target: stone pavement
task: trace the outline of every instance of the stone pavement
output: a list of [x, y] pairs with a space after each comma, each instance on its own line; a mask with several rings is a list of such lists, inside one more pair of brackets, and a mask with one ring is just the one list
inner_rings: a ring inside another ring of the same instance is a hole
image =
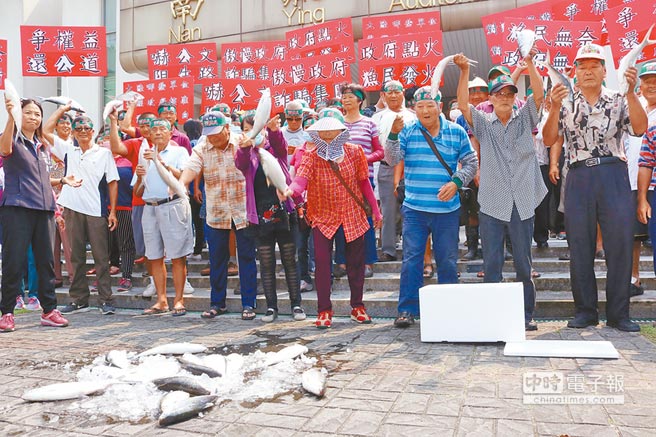
[[[558, 359], [503, 357], [503, 344], [421, 344], [418, 325], [406, 330], [393, 329], [390, 319], [376, 319], [372, 325], [360, 326], [347, 319], [336, 319], [333, 329], [319, 331], [308, 322], [293, 322], [287, 316], [268, 326], [258, 320], [246, 322], [231, 314], [209, 321], [201, 320], [196, 312], [175, 320], [169, 316], [143, 317], [125, 309], [115, 316], [102, 316], [95, 312], [71, 315], [72, 326], [62, 329], [40, 328], [37, 314], [17, 315], [17, 332], [0, 335], [0, 435], [51, 436], [69, 435], [118, 436], [128, 435], [149, 436], [205, 435], [250, 436], [412, 435], [549, 436], [653, 436], [656, 428], [656, 346], [638, 334], [623, 333], [604, 327], [575, 330], [564, 328], [564, 322], [540, 323], [538, 332], [528, 335], [532, 339], [610, 340], [621, 353], [620, 360]], [[329, 371], [329, 390], [321, 401], [297, 391], [272, 399], [242, 405], [228, 401], [208, 412], [205, 416], [163, 429], [151, 422], [133, 424], [86, 416], [67, 409], [72, 401], [28, 404], [19, 398], [26, 389], [51, 383], [73, 380], [78, 369], [111, 349], [143, 350], [156, 344], [181, 341], [198, 342], [210, 346], [230, 346], [231, 351], [246, 353], [257, 347], [278, 351], [285, 343], [302, 341]], [[525, 405], [522, 400], [522, 374], [536, 371], [558, 371], [591, 379], [595, 375], [620, 375], [624, 382], [625, 405]]]

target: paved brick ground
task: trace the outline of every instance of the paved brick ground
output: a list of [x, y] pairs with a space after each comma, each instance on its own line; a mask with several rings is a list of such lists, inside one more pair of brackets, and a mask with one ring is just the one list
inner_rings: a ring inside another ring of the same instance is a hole
[[[358, 326], [346, 319], [338, 319], [331, 331], [318, 331], [309, 322], [294, 322], [285, 317], [270, 326], [259, 321], [245, 322], [230, 314], [207, 322], [192, 313], [177, 320], [169, 316], [141, 317], [123, 310], [119, 315], [104, 317], [95, 312], [71, 316], [72, 327], [57, 330], [39, 327], [37, 314], [17, 315], [18, 331], [0, 336], [0, 435], [45, 435], [144, 436], [192, 435], [268, 436], [391, 435], [490, 435], [653, 436], [656, 428], [656, 347], [638, 334], [626, 334], [605, 327], [591, 328], [581, 331], [564, 328], [564, 323], [542, 323], [538, 332], [529, 337], [544, 339], [610, 340], [621, 353], [620, 360], [546, 359], [503, 357], [503, 344], [425, 344], [420, 342], [418, 326], [405, 330], [393, 329], [390, 320], [377, 320], [370, 326]], [[203, 417], [161, 430], [153, 423], [118, 423], [99, 418], [93, 419], [67, 409], [71, 402], [28, 404], [19, 399], [25, 388], [73, 379], [75, 371], [95, 357], [112, 349], [142, 350], [153, 345], [176, 341], [195, 341], [210, 346], [234, 345], [248, 352], [254, 345], [266, 343], [273, 350], [300, 338], [330, 371], [328, 392], [321, 401], [297, 392], [250, 405], [228, 402], [216, 407]], [[624, 376], [625, 405], [616, 406], [603, 405], [581, 406], [571, 405], [539, 406], [522, 404], [522, 375], [528, 371], [556, 371], [587, 376], [595, 374]], [[64, 368], [65, 363], [73, 363], [69, 371]]]

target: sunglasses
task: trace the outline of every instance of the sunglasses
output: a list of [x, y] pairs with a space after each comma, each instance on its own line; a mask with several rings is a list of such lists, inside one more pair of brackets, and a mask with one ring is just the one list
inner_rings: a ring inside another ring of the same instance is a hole
[[291, 121], [299, 121], [303, 119], [300, 117], [287, 117], [286, 120]]
[[74, 129], [77, 132], [84, 132], [91, 131], [94, 129], [90, 127], [79, 127]]

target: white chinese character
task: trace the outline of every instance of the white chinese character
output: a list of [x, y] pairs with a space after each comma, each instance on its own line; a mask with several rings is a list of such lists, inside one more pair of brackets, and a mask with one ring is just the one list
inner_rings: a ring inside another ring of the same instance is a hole
[[236, 60], [236, 50], [234, 49], [226, 49], [226, 51], [223, 59], [224, 63], [234, 63]]
[[302, 100], [307, 101], [308, 105], [312, 103], [312, 98], [309, 92], [306, 88], [302, 88], [302, 89], [294, 91], [294, 100]]
[[250, 80], [254, 80], [256, 79], [254, 67], [248, 67], [242, 69], [241, 78], [243, 79]]
[[213, 63], [217, 61], [215, 60], [209, 59], [212, 52], [206, 48], [203, 48], [199, 53], [201, 56], [201, 58], [199, 62], [206, 62]]
[[291, 69], [291, 74], [292, 82], [293, 84], [297, 84], [301, 82], [305, 82], [305, 69], [304, 69], [302, 64], [298, 65], [293, 65]]
[[585, 45], [590, 43], [598, 38], [593, 35], [592, 36], [592, 31], [587, 25], [584, 30], [580, 32], [582, 34], [577, 39], [579, 46]]
[[239, 78], [239, 73], [238, 69], [234, 67], [230, 67], [224, 71], [224, 74], [227, 79], [234, 79]]
[[180, 64], [186, 64], [190, 63], [192, 56], [186, 48], [183, 48], [176, 57], [178, 60]]
[[153, 83], [149, 83], [146, 85], [146, 89], [147, 89], [152, 92], [153, 91], [155, 90], [155, 84]]
[[305, 46], [311, 46], [315, 45], [315, 36], [313, 31], [309, 31], [305, 36]]
[[285, 78], [285, 70], [283, 69], [273, 69], [272, 76], [272, 82], [274, 86], [278, 86], [282, 85], [288, 81]]
[[383, 70], [383, 77], [382, 82], [383, 84], [395, 79], [394, 74], [394, 67], [385, 67]]
[[184, 95], [185, 96], [181, 96], [180, 100], [180, 104], [182, 105], [187, 104], [189, 103], [189, 99], [188, 96]]
[[625, 28], [629, 28], [629, 25], [633, 19], [633, 18], [638, 14], [633, 12], [631, 7], [624, 7], [619, 13], [616, 22], [617, 23], [621, 25]]
[[578, 7], [577, 3], [570, 3], [566, 8], [564, 15], [569, 18], [570, 22], [575, 20], [575, 16], [580, 12], [581, 12], [579, 8]]
[[567, 375], [567, 389], [572, 390], [577, 393], [581, 393], [585, 392], [585, 379], [583, 375]]
[[620, 51], [624, 52], [629, 51], [639, 43], [638, 38], [638, 34], [636, 30], [632, 30], [624, 34], [626, 35], [620, 38]]
[[254, 61], [251, 47], [243, 47], [240, 54], [242, 64], [243, 63], [249, 63]]
[[602, 15], [607, 9], [608, 11], [608, 4], [607, 0], [593, 0], [592, 7], [592, 12], [596, 15]]
[[98, 32], [94, 30], [94, 31], [89, 32], [85, 32], [85, 36], [83, 42], [83, 47], [86, 49], [99, 49], [98, 38]]
[[327, 28], [321, 28], [320, 30], [319, 28], [318, 41], [321, 42], [330, 41], [331, 37], [329, 33], [329, 29]]
[[573, 47], [573, 42], [570, 30], [561, 27], [556, 36], [554, 44], [557, 47]]
[[286, 49], [285, 46], [281, 45], [276, 45], [278, 46], [275, 46], [273, 51], [272, 60], [274, 59], [285, 60]]
[[178, 74], [178, 77], [188, 77], [191, 75], [191, 71], [188, 69], [187, 65], [183, 65]]
[[70, 30], [58, 30], [58, 34], [55, 38], [55, 44], [58, 50], [63, 51], [74, 48], [73, 43], [73, 32]]
[[606, 379], [606, 384], [607, 388], [610, 393], [624, 393], [624, 379], [623, 375], [608, 375]]
[[401, 78], [404, 79], [405, 83], [408, 85], [414, 85], [416, 79], [419, 74], [419, 73], [414, 65], [410, 65], [405, 67], [404, 67], [403, 71], [401, 74]]
[[586, 378], [591, 382], [586, 382], [586, 386], [587, 385], [591, 386], [591, 390], [593, 394], [598, 392], [598, 387], [603, 384], [601, 375], [595, 375], [597, 374], [593, 375], [590, 375]]
[[396, 50], [397, 48], [396, 41], [392, 41], [385, 43], [383, 49], [383, 56], [386, 58], [395, 59], [396, 57]]
[[37, 53], [32, 57], [28, 57], [28, 72], [32, 72], [42, 74], [48, 74], [47, 68], [45, 62], [45, 54], [41, 53]]
[[545, 25], [536, 25], [534, 31], [535, 32], [536, 40], [543, 40], [547, 45], [551, 46], [552, 43], [547, 39], [547, 26]]
[[165, 91], [167, 87], [165, 82], [161, 82], [157, 84], [157, 90], [160, 91]]
[[60, 58], [56, 61], [55, 66], [57, 68], [57, 72], [61, 72], [72, 73], [72, 68], [75, 64], [70, 60], [66, 54], [62, 54]]
[[414, 39], [413, 41], [405, 42], [403, 43], [403, 47], [402, 58], [415, 57], [419, 56], [419, 48], [417, 43]]
[[520, 54], [518, 50], [514, 50], [516, 51], [507, 51], [503, 59], [502, 63], [511, 66], [517, 65], [520, 59]]
[[346, 75], [346, 64], [345, 59], [341, 58], [336, 58], [332, 63], [332, 67], [331, 76], [340, 76], [342, 77]]
[[433, 41], [432, 37], [429, 37], [427, 41], [424, 44], [424, 48], [425, 52], [422, 57], [424, 57], [428, 56], [431, 53], [437, 56], [441, 56], [441, 54], [437, 49], [437, 45], [440, 43], [437, 40]]
[[275, 106], [281, 107], [285, 107], [287, 103], [291, 100], [291, 96], [283, 90], [282, 92], [278, 92], [273, 96], [274, 100]]
[[316, 80], [328, 78], [323, 73], [324, 66], [319, 62], [315, 63], [317, 64], [311, 66], [309, 72], [309, 76], [308, 80]]
[[152, 59], [154, 65], [159, 66], [166, 66], [169, 64], [170, 60], [168, 51], [165, 49], [160, 49], [151, 55], [151, 61]]
[[81, 71], [88, 71], [92, 73], [100, 73], [100, 70], [98, 68], [98, 54], [92, 53], [87, 56], [83, 55], [81, 57], [82, 61], [81, 64], [82, 66]]
[[325, 85], [321, 84], [317, 84], [314, 88], [312, 92], [316, 102], [318, 102], [326, 100], [330, 97], [328, 93]]
[[46, 38], [46, 32], [40, 29], [36, 29], [32, 34], [32, 36], [29, 42], [34, 45], [36, 51], [40, 51], [41, 47], [41, 45], [45, 44], [45, 42], [50, 40], [50, 38]]
[[218, 76], [213, 72], [213, 67], [211, 66], [201, 66], [199, 72], [199, 79], [203, 79], [214, 78]]
[[230, 95], [231, 95], [233, 104], [234, 103], [245, 103], [246, 98], [251, 96], [246, 92], [246, 91], [244, 86], [241, 83], [237, 84], [235, 88]]
[[420, 73], [424, 76], [424, 79], [421, 84], [422, 86], [429, 83], [432, 77], [435, 68], [428, 64], [426, 64], [426, 68]]
[[224, 89], [222, 83], [219, 82], [205, 87], [204, 88], [205, 95], [207, 100], [220, 101], [223, 99], [224, 93]]
[[362, 75], [362, 79], [363, 87], [367, 88], [372, 87], [377, 87], [380, 85], [380, 81], [378, 79], [378, 75], [373, 67], [368, 71], [363, 71]]
[[259, 80], [270, 80], [269, 69], [267, 65], [263, 65], [259, 67], [257, 75]]
[[154, 70], [154, 72], [153, 76], [155, 80], [159, 80], [168, 78], [168, 71], [166, 70]]

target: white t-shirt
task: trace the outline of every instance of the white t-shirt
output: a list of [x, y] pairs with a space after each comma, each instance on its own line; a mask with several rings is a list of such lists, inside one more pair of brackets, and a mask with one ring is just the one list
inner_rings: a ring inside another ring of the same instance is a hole
[[81, 147], [75, 147], [72, 140], [64, 141], [55, 135], [54, 145], [51, 149], [51, 153], [62, 161], [66, 160], [66, 175], [74, 175], [76, 179], [82, 179], [82, 185], [76, 189], [67, 185], [63, 186], [57, 202], [63, 207], [89, 216], [102, 217], [102, 205], [99, 188], [100, 181], [106, 176], [107, 183], [120, 180], [113, 156], [109, 149], [93, 144], [90, 149], [83, 153]]
[[[629, 178], [632, 192], [637, 190], [638, 164], [639, 157], [642, 144], [643, 136], [638, 137], [626, 134], [624, 139], [625, 149], [627, 160]], [[648, 113], [648, 126], [654, 126], [656, 123], [656, 108]], [[653, 190], [650, 184], [649, 190]]]
[[[142, 197], [145, 202], [150, 202], [162, 200], [172, 196], [167, 185], [162, 179], [153, 163], [147, 160], [147, 169], [145, 178], [144, 191]], [[177, 145], [173, 142], [170, 142], [165, 149], [158, 153], [167, 166], [182, 170], [189, 159], [189, 154], [185, 148]], [[140, 158], [147, 147], [142, 145], [140, 152]], [[133, 181], [133, 186], [136, 181], [136, 172]]]

